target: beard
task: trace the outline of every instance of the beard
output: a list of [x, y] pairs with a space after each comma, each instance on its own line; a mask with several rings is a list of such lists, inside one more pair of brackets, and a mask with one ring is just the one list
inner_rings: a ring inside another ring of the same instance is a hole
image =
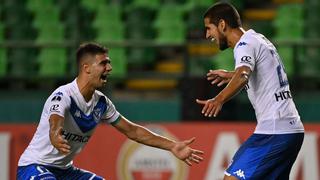
[[219, 38], [219, 49], [222, 51], [228, 48], [228, 45], [227, 38], [221, 34], [220, 35], [221, 38]]

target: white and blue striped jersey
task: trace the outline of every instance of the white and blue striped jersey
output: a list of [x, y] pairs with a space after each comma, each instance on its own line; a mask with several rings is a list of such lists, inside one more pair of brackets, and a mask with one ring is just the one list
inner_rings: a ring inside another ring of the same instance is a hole
[[282, 62], [274, 45], [266, 38], [261, 34], [257, 33], [253, 30], [247, 30], [241, 37], [234, 48], [235, 69], [241, 66], [246, 66], [250, 68], [252, 72], [247, 85], [246, 88], [249, 99], [254, 108], [257, 120], [257, 125], [255, 131], [258, 134], [280, 134], [304, 132], [304, 128], [292, 98], [287, 77]]
[[[32, 164], [39, 164], [62, 168], [67, 168], [71, 166], [75, 155], [81, 151], [87, 143], [99, 122], [114, 123], [118, 119], [120, 115], [115, 108], [112, 102], [102, 93], [96, 90], [93, 95], [90, 101], [86, 102], [79, 89], [76, 80], [58, 88], [53, 92], [45, 102], [40, 121], [36, 131], [30, 143], [20, 158], [18, 166], [24, 166]], [[52, 146], [49, 136], [49, 118], [52, 114], [56, 114], [65, 118], [63, 128], [63, 136], [71, 147], [70, 153], [66, 155], [59, 153], [57, 149]]]

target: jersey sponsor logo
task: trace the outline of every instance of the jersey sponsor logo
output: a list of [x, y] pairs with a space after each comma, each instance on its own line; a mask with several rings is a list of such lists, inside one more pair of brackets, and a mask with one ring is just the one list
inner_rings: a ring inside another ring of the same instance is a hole
[[251, 61], [252, 58], [249, 56], [242, 56], [241, 59], [242, 60], [239, 62], [244, 63], [251, 65], [253, 65]]
[[274, 94], [275, 96], [275, 98], [277, 102], [281, 100], [282, 102], [282, 100], [291, 99], [292, 98], [291, 93], [290, 91], [282, 91]]
[[68, 132], [67, 133], [64, 129], [62, 132], [62, 136], [65, 137], [63, 138], [69, 141], [84, 143], [88, 142], [88, 140], [89, 140], [91, 136], [83, 136], [76, 134]]
[[236, 46], [239, 47], [244, 46], [248, 44], [245, 42], [241, 42]]
[[245, 175], [243, 170], [240, 169], [232, 173], [243, 179], [245, 179]]
[[50, 107], [50, 112], [60, 112], [59, 109], [59, 104], [55, 104]]

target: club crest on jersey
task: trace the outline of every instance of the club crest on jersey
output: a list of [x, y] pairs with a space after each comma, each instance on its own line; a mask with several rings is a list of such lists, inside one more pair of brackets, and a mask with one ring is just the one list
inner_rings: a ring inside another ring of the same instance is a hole
[[74, 114], [75, 117], [81, 118], [81, 113], [78, 109]]
[[99, 122], [99, 120], [101, 117], [102, 113], [101, 112], [101, 108], [96, 108], [96, 110], [95, 108], [93, 112], [94, 120], [97, 122]]

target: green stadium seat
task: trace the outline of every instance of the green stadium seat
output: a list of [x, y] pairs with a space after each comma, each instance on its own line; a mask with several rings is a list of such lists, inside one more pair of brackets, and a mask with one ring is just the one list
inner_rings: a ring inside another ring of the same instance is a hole
[[58, 23], [60, 22], [59, 17], [59, 10], [57, 8], [53, 8], [49, 11], [39, 12], [34, 15], [33, 23], [33, 27], [38, 29], [40, 28], [44, 25], [54, 23]]
[[197, 39], [204, 38], [204, 35], [205, 37], [204, 31], [203, 14], [207, 8], [208, 7], [195, 7], [187, 12], [187, 18], [186, 22], [187, 26], [188, 38], [193, 39]]
[[124, 27], [120, 26], [116, 26], [111, 28], [109, 27], [108, 27], [96, 29], [97, 34], [95, 39], [97, 42], [104, 43], [116, 43], [123, 42], [125, 38], [124, 35]]
[[[275, 29], [275, 33], [274, 40], [278, 41], [285, 40], [283, 41], [290, 40], [300, 40], [304, 39], [304, 10], [302, 4], [285, 4], [278, 7], [276, 17], [273, 22], [273, 25]], [[295, 64], [295, 62], [299, 63], [301, 58], [304, 54], [304, 49], [302, 48], [297, 49], [299, 57], [295, 57], [294, 54], [295, 49], [293, 47], [285, 46], [280, 46], [277, 48], [280, 56], [285, 67], [285, 70], [289, 78], [294, 75], [296, 75], [300, 72], [295, 72], [296, 68], [294, 67], [299, 67], [300, 68], [299, 64]], [[294, 58], [298, 58], [296, 62]]]
[[[126, 28], [126, 36], [130, 41], [137, 42], [141, 42], [155, 39], [154, 38], [154, 31], [153, 26], [151, 26], [153, 19], [154, 15], [154, 11], [149, 8], [137, 7], [131, 8], [126, 9], [125, 14], [125, 26], [130, 28]], [[129, 67], [132, 67], [136, 69], [143, 69], [153, 63], [155, 59], [155, 52], [154, 48], [140, 47], [129, 47], [127, 53]]]
[[53, 0], [27, 0], [26, 5], [27, 9], [32, 12], [43, 11], [45, 11], [47, 9], [51, 9], [54, 4]]
[[[2, 47], [0, 47], [0, 77], [7, 75], [7, 69], [8, 71], [7, 66], [8, 64], [7, 59], [6, 48]], [[3, 24], [0, 23], [0, 41], [3, 42], [4, 40], [4, 28]]]
[[212, 64], [213, 62], [214, 69], [224, 69], [230, 71], [234, 70], [235, 65], [234, 62], [233, 50], [229, 48], [229, 49], [222, 51], [215, 55]]
[[96, 41], [101, 42], [122, 42], [124, 39], [125, 31], [124, 33], [125, 28], [121, 19], [121, 11], [120, 6], [116, 5], [112, 5], [106, 6], [108, 5], [101, 5], [96, 13], [96, 14], [95, 18], [93, 22], [93, 26], [96, 30]]
[[216, 2], [216, 0], [187, 0], [184, 6], [185, 10], [188, 11], [189, 11], [196, 8], [203, 7], [208, 8]]
[[122, 13], [121, 8], [119, 5], [113, 4], [115, 5], [100, 5], [98, 9], [96, 10], [96, 14], [95, 18], [93, 22], [93, 26], [96, 28], [98, 28], [102, 26], [113, 26], [114, 23], [117, 24], [122, 22], [121, 17]]
[[154, 10], [158, 9], [160, 6], [160, 2], [161, 4], [160, 0], [151, 0], [153, 1], [147, 0], [133, 0], [131, 4], [128, 7], [128, 9], [129, 11], [133, 9], [142, 8]]
[[34, 55], [35, 57], [34, 51], [24, 48], [13, 48], [15, 49], [10, 49], [10, 52], [8, 52], [8, 59], [10, 59], [10, 71], [7, 73], [11, 75], [9, 76], [18, 77], [22, 77], [26, 76], [31, 77], [36, 74], [36, 65], [34, 61]]
[[127, 72], [127, 62], [125, 48], [111, 48], [109, 51], [109, 56], [111, 60], [112, 67], [112, 71], [111, 73], [112, 77], [123, 78], [126, 76]]
[[106, 1], [104, 0], [81, 0], [81, 5], [88, 10], [92, 12], [96, 11], [100, 6], [106, 4]]
[[39, 69], [39, 75], [43, 77], [61, 77], [65, 75], [66, 73], [67, 67], [66, 69], [67, 61], [67, 56], [66, 49], [64, 48], [42, 48], [38, 57]]
[[181, 43], [185, 42], [186, 36], [186, 29], [185, 24], [183, 20], [184, 13], [184, 9], [179, 6], [173, 4], [169, 4], [161, 7], [158, 12], [157, 15], [156, 19], [153, 25], [157, 31], [156, 41], [159, 43]]
[[158, 35], [157, 33], [156, 41], [157, 43], [164, 44], [181, 44], [185, 42], [186, 38], [186, 29], [182, 24], [178, 25], [169, 25], [165, 27], [161, 27], [157, 29]]
[[148, 66], [152, 65], [155, 60], [155, 50], [154, 48], [144, 47], [133, 47], [128, 50], [128, 64], [130, 64], [130, 66], [139, 69], [144, 67], [142, 66]]
[[278, 48], [277, 49], [279, 54], [281, 58], [283, 64], [285, 68], [285, 71], [288, 77], [292, 77], [294, 74], [295, 67], [294, 66], [294, 53], [292, 48], [290, 47], [280, 47]]
[[65, 31], [64, 30], [64, 26], [61, 24], [48, 24], [46, 25], [41, 27], [41, 29], [38, 29], [38, 36], [36, 40], [37, 43], [49, 44], [52, 43], [60, 43], [64, 42], [64, 35]]
[[8, 65], [7, 58], [6, 49], [4, 48], [0, 48], [0, 77], [7, 75], [7, 69], [8, 71], [7, 66]]
[[[275, 26], [276, 39], [302, 39], [304, 34], [304, 22], [303, 18], [304, 16], [303, 12], [303, 8], [304, 7], [299, 4], [288, 4], [280, 6], [277, 10], [277, 15], [274, 21], [273, 22], [274, 28]], [[287, 15], [290, 14], [290, 16]]]

